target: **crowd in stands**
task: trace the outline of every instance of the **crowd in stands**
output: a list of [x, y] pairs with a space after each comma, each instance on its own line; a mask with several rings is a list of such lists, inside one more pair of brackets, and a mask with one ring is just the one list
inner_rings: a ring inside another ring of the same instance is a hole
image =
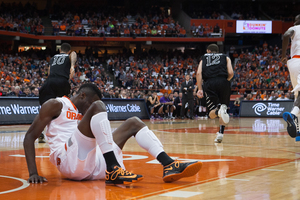
[[[200, 58], [202, 54], [198, 52], [190, 53], [178, 51], [159, 51], [151, 48], [148, 52], [144, 52], [140, 55], [132, 54], [131, 51], [124, 51], [117, 55], [108, 56], [106, 60], [99, 58], [91, 53], [83, 55], [79, 52], [77, 64], [75, 70], [75, 75], [71, 82], [72, 94], [76, 93], [82, 83], [91, 82], [95, 83], [101, 90], [104, 98], [121, 98], [125, 99], [136, 98], [142, 98], [146, 100], [154, 93], [161, 97], [164, 93], [172, 97], [178, 97], [180, 93], [180, 85], [186, 74], [190, 74], [196, 85], [196, 80], [195, 76]], [[276, 46], [271, 46], [266, 43], [256, 48], [241, 50], [238, 54], [234, 47], [230, 48], [230, 56], [234, 65], [234, 70], [235, 74], [232, 80], [232, 94], [240, 95], [240, 100], [283, 100], [292, 99], [293, 95], [290, 92], [292, 88], [286, 64], [280, 62], [281, 50]], [[38, 90], [46, 79], [48, 71], [49, 54], [45, 56], [45, 59], [40, 59], [24, 54], [9, 55], [3, 53], [0, 57], [0, 77], [1, 83], [0, 92], [0, 96], [15, 96], [20, 97], [29, 96], [38, 96]], [[195, 95], [195, 108], [205, 107]], [[176, 114], [174, 110], [173, 116]]]
[[216, 25], [214, 27], [210, 26], [206, 23], [205, 26], [201, 23], [198, 27], [194, 25], [196, 24], [194, 22], [190, 30], [192, 35], [195, 37], [210, 37], [215, 36], [215, 35], [220, 37], [222, 33], [221, 29], [217, 22]]
[[28, 3], [24, 5], [23, 6], [20, 2], [19, 4], [13, 3], [4, 3], [2, 2], [0, 6], [0, 30], [13, 31], [17, 31], [15, 32], [34, 34], [39, 35], [43, 35], [44, 33], [44, 27], [41, 18], [39, 17], [38, 10], [37, 11], [36, 6], [33, 2], [32, 4]]
[[52, 18], [53, 30], [53, 35], [59, 35], [61, 32], [71, 36], [97, 36], [104, 37], [102, 36], [133, 37], [186, 37], [186, 30], [177, 23], [172, 17], [162, 10], [158, 8], [153, 11], [153, 9], [138, 10], [141, 12], [132, 14], [124, 12], [122, 8], [116, 7], [107, 7], [106, 10], [112, 10], [112, 13], [108, 13], [104, 10], [99, 9], [97, 10], [93, 9], [85, 12], [81, 11], [80, 12], [72, 11], [64, 12], [66, 11], [60, 11], [54, 14]]

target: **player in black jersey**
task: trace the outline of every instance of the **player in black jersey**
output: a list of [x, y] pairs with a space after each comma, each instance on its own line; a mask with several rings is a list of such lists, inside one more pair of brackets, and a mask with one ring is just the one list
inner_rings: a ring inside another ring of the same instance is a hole
[[52, 57], [49, 64], [48, 77], [44, 84], [41, 88], [39, 92], [39, 99], [40, 105], [41, 105], [49, 99], [58, 97], [67, 96], [70, 94], [70, 88], [69, 79], [73, 77], [74, 75], [74, 68], [77, 57], [76, 53], [74, 52], [71, 53], [71, 48], [70, 44], [66, 43], [63, 43], [60, 50], [60, 54], [57, 54]]
[[[50, 99], [53, 98], [65, 96], [69, 96], [71, 87], [69, 81], [74, 75], [75, 71], [74, 70], [75, 63], [77, 59], [77, 54], [73, 51], [71, 54], [71, 45], [67, 43], [63, 43], [60, 50], [60, 54], [57, 54], [52, 57], [49, 64], [48, 74], [48, 78], [42, 86], [39, 91], [39, 101], [40, 105], [41, 105]], [[39, 138], [39, 143], [45, 143], [43, 132]]]
[[[199, 89], [196, 95], [200, 98], [202, 98], [205, 91], [206, 96], [206, 100], [207, 106], [209, 110], [209, 117], [213, 119], [219, 116], [220, 129], [214, 142], [220, 143], [222, 142], [225, 125], [229, 123], [229, 116], [227, 113], [227, 107], [230, 101], [231, 87], [230, 81], [234, 75], [230, 58], [225, 55], [226, 54], [219, 53], [219, 47], [215, 44], [210, 44], [207, 48], [207, 53], [203, 55], [199, 64], [197, 74], [197, 85]], [[203, 89], [202, 86], [202, 80], [203, 82]]]

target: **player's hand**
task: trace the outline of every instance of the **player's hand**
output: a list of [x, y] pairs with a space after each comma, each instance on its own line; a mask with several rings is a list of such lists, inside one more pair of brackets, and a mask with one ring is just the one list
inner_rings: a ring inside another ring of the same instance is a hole
[[29, 183], [39, 183], [48, 182], [48, 180], [44, 177], [40, 176], [36, 174], [32, 175], [31, 175], [28, 180]]
[[198, 98], [203, 98], [203, 90], [198, 90], [197, 95]]
[[282, 63], [287, 63], [287, 57], [282, 57], [281, 60]]

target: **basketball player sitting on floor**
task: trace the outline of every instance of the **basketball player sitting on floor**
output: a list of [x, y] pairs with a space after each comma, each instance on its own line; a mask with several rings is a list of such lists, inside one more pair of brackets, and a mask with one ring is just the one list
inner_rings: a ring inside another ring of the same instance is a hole
[[29, 174], [28, 182], [33, 183], [41, 183], [48, 180], [38, 174], [35, 159], [35, 154], [34, 141], [47, 125], [46, 136], [48, 140], [50, 149], [50, 160], [65, 177], [75, 180], [85, 180], [106, 179], [106, 183], [121, 184], [130, 184], [142, 180], [144, 176], [131, 173], [125, 170], [122, 158], [122, 149], [127, 140], [132, 136], [134, 136], [138, 144], [153, 156], [164, 166], [163, 173], [163, 181], [168, 182], [176, 181], [181, 178], [195, 175], [203, 167], [201, 162], [184, 162], [175, 161], [166, 154], [160, 141], [155, 135], [139, 118], [135, 117], [129, 118], [124, 122], [112, 133], [106, 110], [105, 105], [101, 100], [101, 93], [97, 86], [90, 84], [84, 84], [80, 88], [77, 94], [70, 98], [64, 97], [51, 99], [44, 103], [34, 121], [25, 135], [24, 144], [25, 153]]

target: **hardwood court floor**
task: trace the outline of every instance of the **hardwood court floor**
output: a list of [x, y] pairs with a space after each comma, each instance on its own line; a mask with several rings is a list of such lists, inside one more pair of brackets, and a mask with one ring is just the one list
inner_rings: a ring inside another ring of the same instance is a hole
[[[167, 200], [187, 199], [191, 200], [206, 199], [233, 199], [237, 200], [254, 199], [300, 199], [300, 142], [298, 143], [287, 135], [285, 122], [278, 118], [231, 118], [231, 123], [227, 126], [223, 144], [214, 144], [215, 134], [218, 130], [217, 121], [201, 119], [193, 120], [166, 120], [144, 121], [158, 137], [164, 146], [165, 151], [175, 158], [182, 160], [199, 160], [203, 161], [203, 167], [196, 176], [179, 180], [173, 183], [163, 183], [162, 178], [162, 166], [150, 155], [138, 146], [134, 138], [130, 139], [124, 148], [124, 162], [127, 169], [132, 172], [144, 175], [144, 180], [128, 187], [105, 185], [104, 181], [72, 181], [64, 178], [50, 162], [48, 158], [49, 149], [47, 144], [36, 144], [36, 158], [39, 174], [48, 178], [48, 183], [42, 184], [29, 185], [26, 181], [28, 177], [27, 167], [22, 144], [25, 133], [29, 126], [25, 125], [15, 126], [0, 126], [0, 199], [31, 199], [63, 199], [90, 200], [94, 199], [109, 200], [128, 199]], [[113, 129], [119, 126], [121, 122], [114, 120], [111, 124]]]

